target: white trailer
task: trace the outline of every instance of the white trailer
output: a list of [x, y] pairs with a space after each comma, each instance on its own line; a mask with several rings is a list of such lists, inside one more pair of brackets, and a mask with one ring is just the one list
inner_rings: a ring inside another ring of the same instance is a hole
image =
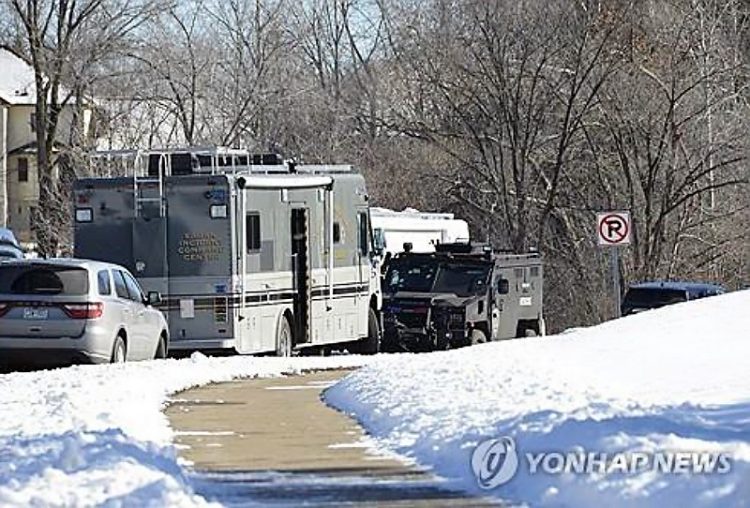
[[465, 220], [458, 219], [451, 213], [428, 213], [409, 208], [399, 212], [384, 208], [372, 207], [371, 212], [371, 219], [376, 248], [383, 255], [390, 253], [391, 256], [404, 251], [404, 244], [411, 244], [411, 251], [417, 253], [426, 253], [435, 252], [435, 244], [468, 243], [470, 239], [468, 225]]

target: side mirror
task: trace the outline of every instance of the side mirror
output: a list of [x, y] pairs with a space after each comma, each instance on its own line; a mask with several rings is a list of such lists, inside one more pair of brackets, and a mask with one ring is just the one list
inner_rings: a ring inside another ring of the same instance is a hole
[[160, 293], [156, 291], [151, 291], [149, 292], [148, 293], [147, 300], [147, 304], [153, 306], [154, 306], [158, 305], [162, 303], [162, 297]]
[[501, 278], [497, 280], [497, 292], [500, 294], [508, 294], [509, 292], [509, 282], [507, 279]]

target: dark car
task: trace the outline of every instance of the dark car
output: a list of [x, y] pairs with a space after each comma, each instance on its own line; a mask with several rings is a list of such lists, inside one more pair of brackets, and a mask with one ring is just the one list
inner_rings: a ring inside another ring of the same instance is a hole
[[634, 284], [630, 286], [623, 300], [621, 310], [623, 316], [668, 305], [722, 294], [727, 292], [721, 285], [694, 282], [656, 281]]

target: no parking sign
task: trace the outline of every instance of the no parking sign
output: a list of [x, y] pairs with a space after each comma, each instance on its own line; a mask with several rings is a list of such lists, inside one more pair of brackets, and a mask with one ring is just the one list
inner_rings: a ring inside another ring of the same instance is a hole
[[619, 211], [617, 212], [603, 212], [597, 214], [597, 230], [598, 244], [601, 246], [618, 246], [629, 245], [631, 242], [631, 233], [632, 227], [630, 213], [626, 211]]
[[632, 225], [630, 212], [626, 211], [611, 211], [609, 212], [602, 212], [597, 214], [597, 233], [598, 243], [600, 247], [614, 247], [609, 250], [611, 260], [613, 289], [615, 308], [614, 317], [620, 317], [620, 305], [621, 295], [620, 280], [619, 257], [619, 246], [628, 246], [631, 242]]

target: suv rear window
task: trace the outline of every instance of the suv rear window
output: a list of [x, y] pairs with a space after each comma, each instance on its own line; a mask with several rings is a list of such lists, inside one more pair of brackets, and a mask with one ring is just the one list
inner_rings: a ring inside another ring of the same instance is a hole
[[20, 295], [56, 295], [77, 296], [87, 294], [89, 288], [88, 273], [85, 269], [74, 267], [43, 265], [9, 265], [0, 267], [0, 293]]

